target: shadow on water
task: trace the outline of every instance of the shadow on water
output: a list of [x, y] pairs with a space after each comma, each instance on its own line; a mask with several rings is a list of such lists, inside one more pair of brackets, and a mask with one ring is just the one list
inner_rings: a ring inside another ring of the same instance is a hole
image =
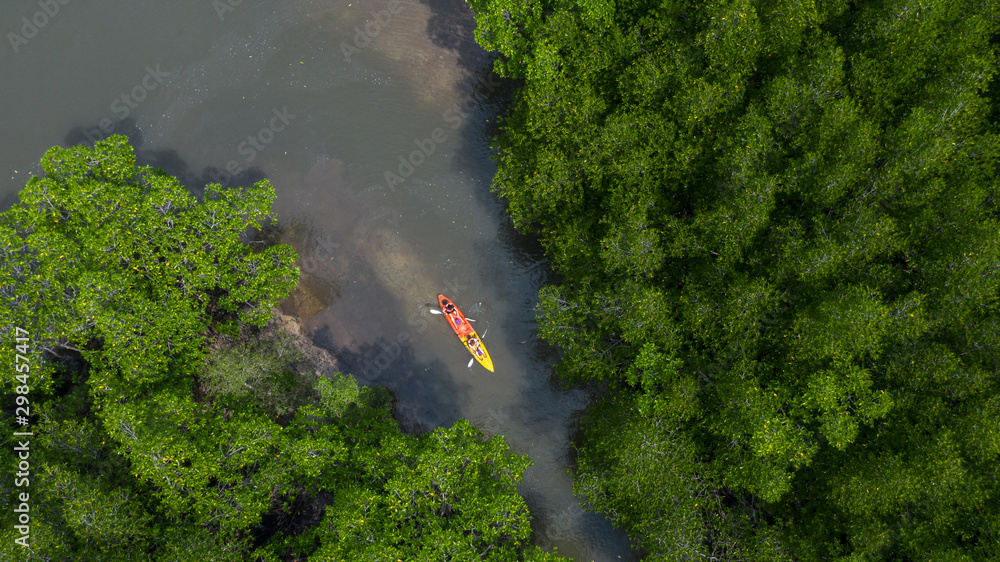
[[385, 387], [393, 395], [393, 413], [402, 430], [414, 435], [431, 431], [437, 427], [449, 427], [459, 419], [459, 405], [469, 399], [445, 374], [448, 370], [441, 360], [419, 361], [414, 356], [412, 348], [408, 343], [382, 337], [377, 338], [374, 342], [361, 344], [356, 351], [337, 347], [329, 326], [324, 326], [312, 334], [314, 343], [334, 354], [356, 378], [360, 384], [367, 386], [374, 385]]
[[471, 74], [484, 66], [488, 66], [491, 57], [474, 41], [474, 30], [476, 26], [473, 12], [464, 0], [421, 0], [421, 3], [427, 5], [431, 11], [431, 16], [428, 20], [426, 33], [435, 46], [453, 51], [459, 54], [458, 63], [466, 74]]
[[20, 200], [19, 197], [19, 192], [12, 192], [4, 197], [0, 202], [0, 211], [5, 211], [9, 209], [16, 203]]
[[[501, 292], [498, 297], [509, 303], [518, 302], [523, 306], [509, 308], [509, 317], [504, 319], [507, 325], [525, 322], [524, 317], [517, 317], [519, 311], [532, 310], [537, 299], [536, 290], [525, 291], [525, 284], [535, 288], [555, 281], [555, 276], [549, 268], [549, 261], [537, 239], [517, 232], [506, 213], [506, 203], [491, 190], [490, 185], [495, 169], [492, 165], [483, 166], [483, 154], [475, 148], [486, 145], [500, 133], [499, 119], [511, 106], [522, 80], [502, 78], [491, 70], [497, 54], [485, 52], [475, 41], [474, 32], [476, 25], [474, 14], [464, 0], [420, 0], [433, 12], [427, 23], [427, 35], [436, 46], [459, 53], [458, 64], [469, 79], [465, 89], [469, 92], [467, 103], [474, 118], [465, 120], [458, 132], [462, 140], [456, 145], [454, 169], [478, 171], [479, 179], [485, 180], [481, 188], [472, 191], [480, 206], [491, 210], [499, 218], [497, 238], [504, 255], [482, 261], [483, 277], [496, 279], [509, 274], [507, 260], [513, 260], [519, 276], [527, 276], [523, 283], [515, 284], [496, 284], [494, 288]], [[558, 351], [536, 337], [537, 328], [532, 328], [529, 340], [532, 346], [530, 353], [533, 361], [551, 364]], [[496, 253], [498, 249], [493, 243], [485, 242], [477, 246], [475, 254], [486, 255]], [[516, 345], [525, 338], [512, 341], [525, 334], [512, 334], [510, 344]]]
[[[473, 254], [482, 257], [476, 261], [481, 278], [506, 281], [489, 283], [497, 299], [508, 304], [499, 324], [505, 326], [505, 346], [525, 358], [528, 375], [516, 404], [550, 404], [550, 412], [528, 409], [518, 414], [521, 425], [551, 445], [531, 450], [535, 461], [542, 471], [527, 475], [518, 490], [525, 498], [534, 519], [532, 542], [546, 549], [556, 546], [576, 551], [573, 556], [598, 559], [638, 560], [641, 556], [624, 532], [612, 526], [604, 514], [581, 510], [578, 498], [565, 497], [566, 490], [557, 492], [550, 487], [567, 485], [543, 471], [575, 469], [580, 422], [586, 411], [578, 393], [585, 390], [592, 395], [595, 389], [563, 384], [551, 367], [560, 359], [560, 351], [539, 339], [535, 311], [539, 287], [560, 282], [536, 237], [520, 234], [513, 226], [505, 203], [492, 189], [491, 182], [496, 172], [492, 142], [500, 133], [500, 124], [509, 119], [522, 80], [502, 79], [492, 71], [494, 56], [486, 53], [474, 42], [475, 19], [471, 11], [458, 0], [420, 0], [433, 10], [426, 32], [436, 46], [460, 52], [459, 62], [467, 83], [462, 87], [468, 93], [459, 104], [467, 117], [456, 132], [460, 139], [453, 153], [452, 170], [472, 171], [472, 187], [469, 191], [477, 204], [495, 219], [495, 241], [476, 242]], [[507, 422], [512, 413], [491, 409], [477, 418], [487, 434], [512, 429]]]
[[98, 124], [91, 126], [77, 126], [70, 130], [64, 139], [64, 146], [91, 146], [113, 134], [120, 134], [126, 136], [135, 151], [137, 164], [160, 169], [173, 176], [193, 195], [200, 198], [204, 195], [204, 187], [211, 183], [217, 183], [227, 188], [240, 187], [250, 187], [255, 183], [266, 178], [264, 171], [257, 167], [252, 167], [234, 175], [214, 167], [206, 167], [199, 174], [193, 171], [175, 150], [155, 150], [145, 147], [142, 132], [134, 118], [129, 117], [118, 121], [109, 126], [105, 123], [103, 130]]
[[[467, 81], [465, 89], [469, 94], [465, 101], [465, 106], [473, 119], [466, 119], [459, 133], [463, 139], [455, 152], [455, 169], [477, 170], [482, 168], [482, 155], [473, 148], [490, 144], [481, 141], [493, 139], [500, 132], [497, 116], [502, 114], [510, 104], [522, 80], [504, 79], [492, 71], [493, 64], [499, 55], [485, 51], [475, 41], [474, 33], [476, 26], [474, 14], [465, 0], [419, 0], [431, 9], [431, 16], [428, 20], [426, 33], [434, 45], [458, 53], [457, 63]], [[476, 196], [490, 207], [497, 205], [497, 199], [490, 191], [488, 182], [486, 190], [476, 190]], [[485, 123], [485, 129], [473, 126], [473, 122]], [[482, 175], [487, 179], [492, 178], [493, 169]]]
[[[473, 84], [486, 84], [488, 95], [476, 97], [477, 104], [469, 111], [474, 117], [466, 121], [459, 132], [462, 141], [455, 153], [455, 166], [459, 169], [483, 169], [484, 156], [476, 147], [491, 147], [493, 142], [501, 132], [501, 124], [513, 106], [518, 88], [523, 80], [503, 78], [493, 72], [492, 65], [486, 65], [476, 72], [468, 89], [473, 91]], [[492, 180], [496, 170], [494, 160], [496, 153], [490, 150], [489, 158], [490, 164], [483, 174], [485, 180], [481, 189], [474, 190], [474, 195], [479, 203], [499, 214], [505, 214], [507, 205], [492, 189]]]

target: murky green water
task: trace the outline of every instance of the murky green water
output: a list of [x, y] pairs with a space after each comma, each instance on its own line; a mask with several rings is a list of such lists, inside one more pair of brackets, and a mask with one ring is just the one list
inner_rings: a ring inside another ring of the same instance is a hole
[[[276, 186], [285, 239], [302, 254], [303, 287], [284, 307], [297, 315], [317, 343], [333, 351], [360, 380], [389, 386], [398, 396], [398, 416], [407, 428], [427, 430], [466, 417], [489, 434], [504, 434], [513, 450], [533, 458], [522, 488], [535, 517], [536, 542], [578, 560], [636, 560], [624, 537], [599, 515], [584, 513], [572, 495], [570, 433], [588, 397], [583, 392], [562, 390], [551, 381], [552, 352], [536, 338], [532, 309], [537, 291], [549, 273], [538, 249], [512, 231], [488, 185], [493, 171], [487, 148], [494, 116], [507, 88], [488, 72], [489, 59], [472, 41], [473, 20], [462, 2], [447, 0], [395, 0], [181, 1], [69, 0], [50, 15], [37, 2], [13, 0], [0, 4], [0, 28], [7, 40], [0, 48], [0, 124], [0, 201], [7, 208], [48, 146], [91, 142], [114, 132], [128, 133], [139, 146], [142, 160], [170, 171], [196, 191], [210, 180], [235, 185], [266, 177]], [[442, 319], [426, 312], [440, 291], [450, 296], [477, 324], [496, 366], [496, 374], [466, 366], [469, 356]]]

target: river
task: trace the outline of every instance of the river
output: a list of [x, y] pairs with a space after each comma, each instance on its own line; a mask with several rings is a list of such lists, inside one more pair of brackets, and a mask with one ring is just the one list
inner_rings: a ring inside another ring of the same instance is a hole
[[[520, 488], [532, 511], [535, 543], [576, 560], [639, 560], [626, 538], [601, 515], [584, 512], [572, 494], [572, 434], [589, 397], [584, 391], [563, 389], [552, 377], [555, 352], [537, 338], [533, 309], [539, 287], [551, 278], [539, 246], [513, 230], [489, 184], [494, 171], [489, 148], [496, 118], [512, 88], [490, 72], [491, 59], [473, 41], [474, 20], [464, 3], [454, 0], [313, 0], [39, 1], [11, 0], [0, 5], [5, 44], [0, 47], [0, 98], [3, 102], [0, 142], [0, 205], [8, 209], [48, 146], [91, 143], [113, 133], [127, 133], [138, 147], [141, 161], [168, 170], [196, 193], [213, 181], [236, 187], [265, 177], [275, 185], [282, 240], [294, 246], [301, 256], [302, 284], [282, 309], [297, 316], [313, 341], [335, 353], [361, 383], [386, 385], [396, 394], [397, 418], [408, 431], [426, 431], [467, 418], [489, 435], [503, 434], [512, 450], [533, 460]], [[428, 313], [439, 292], [451, 297], [476, 324], [497, 366], [495, 375], [468, 363], [469, 356], [441, 317]]]

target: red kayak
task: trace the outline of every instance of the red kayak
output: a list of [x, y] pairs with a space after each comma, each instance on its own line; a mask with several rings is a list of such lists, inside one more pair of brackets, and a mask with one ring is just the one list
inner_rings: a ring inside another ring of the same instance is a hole
[[439, 293], [438, 297], [441, 310], [453, 330], [466, 348], [478, 362], [491, 372], [494, 372], [492, 361], [480, 338], [464, 315], [452, 301]]

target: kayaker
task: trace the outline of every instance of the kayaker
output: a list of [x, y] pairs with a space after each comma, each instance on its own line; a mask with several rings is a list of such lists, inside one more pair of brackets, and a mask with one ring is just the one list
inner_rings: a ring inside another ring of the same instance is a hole
[[473, 350], [477, 356], [482, 356], [482, 352], [479, 346], [479, 342], [478, 338], [474, 337], [469, 337], [467, 342], [471, 350]]
[[457, 313], [457, 309], [450, 300], [444, 307], [444, 311], [447, 315], [451, 317], [457, 327], [461, 327], [463, 320]]

